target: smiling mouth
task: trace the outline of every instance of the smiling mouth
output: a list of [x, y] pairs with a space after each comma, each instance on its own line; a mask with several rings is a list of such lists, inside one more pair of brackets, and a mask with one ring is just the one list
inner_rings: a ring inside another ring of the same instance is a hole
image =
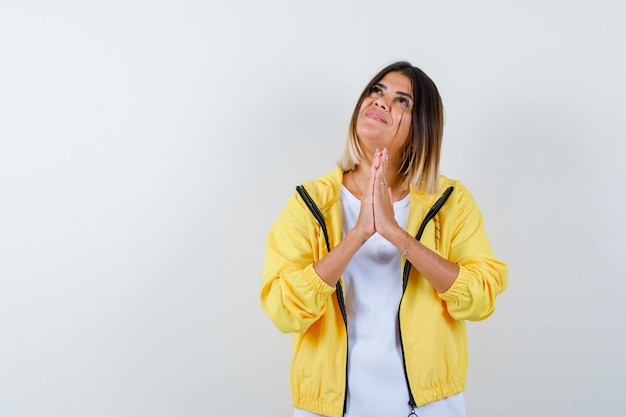
[[365, 112], [365, 116], [371, 119], [378, 121], [382, 123], [387, 124], [387, 122], [383, 116], [377, 112], [372, 110]]

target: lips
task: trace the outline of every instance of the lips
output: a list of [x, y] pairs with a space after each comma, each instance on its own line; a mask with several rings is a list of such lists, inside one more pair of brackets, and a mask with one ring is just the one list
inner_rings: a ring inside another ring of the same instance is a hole
[[387, 121], [383, 115], [379, 112], [373, 109], [372, 109], [365, 111], [365, 116], [370, 119], [375, 120], [382, 123], [387, 124]]

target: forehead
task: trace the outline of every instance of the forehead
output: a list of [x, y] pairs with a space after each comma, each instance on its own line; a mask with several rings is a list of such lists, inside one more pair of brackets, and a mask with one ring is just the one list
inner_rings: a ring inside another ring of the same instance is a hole
[[393, 92], [403, 92], [412, 95], [412, 84], [410, 79], [405, 75], [399, 72], [394, 71], [386, 74], [378, 83], [383, 85], [387, 87], [388, 91]]

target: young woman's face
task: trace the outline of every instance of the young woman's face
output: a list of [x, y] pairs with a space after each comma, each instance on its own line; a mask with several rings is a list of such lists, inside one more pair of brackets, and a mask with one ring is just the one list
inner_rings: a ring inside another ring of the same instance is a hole
[[413, 99], [411, 82], [408, 77], [398, 72], [390, 72], [374, 85], [361, 104], [356, 124], [356, 131], [362, 147], [371, 152], [378, 148], [386, 147], [390, 153], [399, 151], [405, 144], [411, 129]]

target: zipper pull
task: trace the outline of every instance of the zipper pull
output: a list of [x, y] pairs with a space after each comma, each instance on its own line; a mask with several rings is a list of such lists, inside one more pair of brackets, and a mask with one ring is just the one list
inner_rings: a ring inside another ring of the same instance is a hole
[[411, 406], [411, 410], [409, 415], [406, 417], [412, 417], [412, 416], [416, 417], [420, 417], [416, 414], [415, 410], [416, 408], [415, 406]]

